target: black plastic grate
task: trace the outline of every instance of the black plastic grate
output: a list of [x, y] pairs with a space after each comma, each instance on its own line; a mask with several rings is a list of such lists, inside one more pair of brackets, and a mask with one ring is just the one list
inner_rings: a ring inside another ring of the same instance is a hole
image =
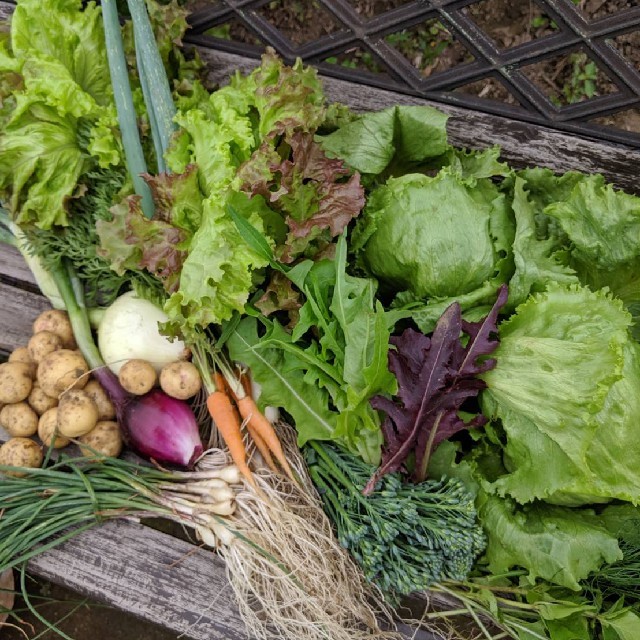
[[[509, 47], [502, 47], [472, 14], [481, 12], [484, 0], [426, 0], [377, 2], [383, 11], [370, 17], [360, 15], [349, 0], [281, 0], [280, 4], [303, 4], [306, 18], [326, 24], [325, 32], [311, 41], [294, 42], [265, 15], [277, 2], [270, 0], [226, 0], [205, 2], [197, 0], [190, 17], [191, 29], [186, 40], [190, 43], [254, 57], [259, 56], [264, 45], [272, 46], [290, 64], [299, 56], [327, 75], [379, 87], [601, 139], [640, 147], [640, 126], [629, 132], [616, 126], [615, 115], [634, 109], [640, 121], [640, 71], [621, 51], [619, 41], [629, 34], [640, 33], [640, 5], [594, 19], [587, 19], [576, 4], [570, 0], [513, 0], [513, 4], [524, 1], [541, 13], [552, 27], [543, 36]], [[395, 45], [394, 36], [418, 29], [433, 29], [434, 24], [446, 30], [468, 53], [468, 59], [425, 76]], [[574, 56], [581, 53], [580, 59], [590, 73], [606, 80], [607, 90], [563, 105], [532, 78], [531, 70], [561, 57]], [[468, 86], [503, 88], [511, 103], [467, 93]], [[243, 43], [225, 33], [219, 34], [220, 27], [232, 23], [243, 25], [254, 38], [243, 37]], [[355, 51], [367, 63], [364, 68], [353, 68], [353, 64], [339, 64], [341, 57], [348, 61]], [[612, 116], [613, 124], [602, 124], [602, 120]]]

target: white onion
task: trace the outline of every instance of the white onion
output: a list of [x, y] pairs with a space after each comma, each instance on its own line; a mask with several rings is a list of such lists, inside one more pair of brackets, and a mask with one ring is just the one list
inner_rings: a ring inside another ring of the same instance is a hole
[[115, 302], [107, 308], [100, 322], [98, 333], [98, 347], [107, 366], [117, 375], [123, 364], [131, 359], [142, 359], [147, 361], [158, 371], [167, 364], [184, 358], [187, 351], [183, 342], [176, 339], [172, 342], [159, 332], [159, 323], [167, 322], [168, 318], [162, 310], [152, 303], [138, 296], [133, 292], [128, 292], [117, 298]]

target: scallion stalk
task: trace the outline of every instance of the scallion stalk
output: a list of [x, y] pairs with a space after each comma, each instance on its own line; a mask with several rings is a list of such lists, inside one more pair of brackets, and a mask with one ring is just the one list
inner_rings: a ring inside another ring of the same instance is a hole
[[166, 171], [166, 165], [164, 157], [164, 150], [162, 147], [160, 134], [154, 110], [148, 106], [152, 104], [151, 94], [146, 74], [142, 72], [143, 65], [140, 53], [140, 49], [136, 45], [136, 56], [137, 66], [139, 70], [139, 77], [143, 93], [145, 104], [147, 107], [147, 113], [150, 125], [156, 158], [157, 166], [157, 172], [161, 173]]
[[163, 149], [158, 158], [158, 164], [169, 146], [171, 138], [176, 128], [174, 121], [176, 111], [168, 79], [157, 45], [146, 7], [145, 0], [127, 0], [128, 5], [132, 20], [139, 70], [143, 91], [146, 85], [149, 97], [145, 93], [145, 100], [151, 121], [155, 123], [159, 138], [155, 148]]
[[[192, 480], [189, 474], [166, 471], [122, 459], [105, 457], [95, 461], [84, 458], [63, 458], [44, 469], [23, 469], [25, 477], [2, 476], [0, 483], [0, 508], [3, 536], [0, 548], [0, 572], [18, 566], [32, 557], [56, 546], [77, 534], [106, 520], [135, 517], [160, 517], [192, 527], [207, 527], [211, 516], [200, 502], [183, 498], [177, 499], [173, 494], [187, 495]], [[213, 469], [208, 473], [201, 471], [194, 475], [199, 479], [205, 476], [213, 478], [219, 476], [219, 469]], [[0, 473], [14, 470], [14, 467], [0, 466]], [[224, 519], [216, 518], [217, 523], [224, 526]]]
[[103, 22], [108, 60], [112, 84], [127, 165], [133, 182], [135, 191], [142, 199], [141, 206], [145, 216], [150, 219], [154, 213], [154, 204], [150, 188], [143, 178], [143, 174], [147, 173], [147, 168], [137, 126], [137, 120], [127, 68], [116, 4], [115, 0], [102, 0]]

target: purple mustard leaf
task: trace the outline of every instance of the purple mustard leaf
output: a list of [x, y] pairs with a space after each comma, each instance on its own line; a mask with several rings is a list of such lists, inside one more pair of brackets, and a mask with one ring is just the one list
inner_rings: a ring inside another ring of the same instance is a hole
[[457, 367], [459, 376], [474, 375], [487, 371], [495, 366], [495, 362], [489, 365], [487, 360], [481, 364], [477, 363], [478, 358], [493, 352], [498, 347], [497, 330], [497, 321], [500, 310], [506, 304], [508, 296], [508, 287], [504, 284], [499, 288], [496, 301], [488, 315], [483, 319], [475, 323], [462, 322], [462, 330], [469, 336], [469, 340], [463, 352], [464, 354], [460, 363]]
[[412, 329], [407, 329], [401, 335], [390, 339], [395, 349], [388, 352], [389, 369], [397, 377], [398, 391], [394, 399], [377, 396], [371, 399], [371, 405], [386, 414], [381, 428], [384, 439], [381, 463], [362, 492], [370, 493], [382, 475], [402, 469], [411, 453], [415, 456], [414, 478], [419, 481], [425, 478], [430, 457], [440, 443], [461, 431], [479, 427], [486, 423], [485, 416], [477, 415], [465, 422], [458, 413], [467, 400], [476, 398], [486, 384], [477, 375], [494, 367], [496, 360], [488, 357], [498, 346], [497, 331], [498, 316], [507, 299], [507, 288], [504, 284], [499, 290], [495, 304], [483, 320], [473, 323], [462, 320], [460, 307], [456, 302], [449, 306], [439, 319], [430, 338]]

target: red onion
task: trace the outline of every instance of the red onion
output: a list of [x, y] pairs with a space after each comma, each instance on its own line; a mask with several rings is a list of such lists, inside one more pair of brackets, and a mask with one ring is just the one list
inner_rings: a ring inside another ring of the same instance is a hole
[[111, 399], [127, 444], [140, 454], [158, 461], [187, 467], [192, 466], [195, 461], [204, 452], [195, 415], [187, 402], [170, 397], [157, 388], [142, 396], [131, 395], [123, 389], [115, 375], [108, 368], [102, 368], [93, 372]]
[[156, 460], [189, 467], [202, 455], [203, 449], [196, 420], [188, 403], [171, 397], [159, 390], [155, 389], [145, 395], [134, 399], [125, 405], [122, 422], [125, 427], [130, 444], [141, 454]]

